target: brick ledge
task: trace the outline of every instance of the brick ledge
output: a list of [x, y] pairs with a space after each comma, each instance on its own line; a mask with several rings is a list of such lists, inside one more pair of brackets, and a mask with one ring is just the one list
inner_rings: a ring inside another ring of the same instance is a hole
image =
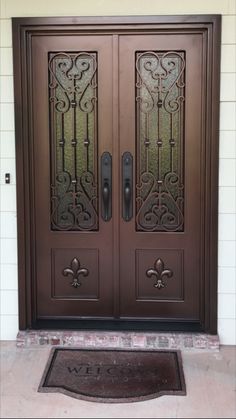
[[20, 348], [26, 347], [59, 346], [69, 347], [70, 346], [81, 348], [104, 348], [159, 349], [201, 350], [210, 350], [219, 351], [220, 344], [218, 335], [212, 335], [200, 333], [185, 333], [141, 332], [122, 332], [100, 331], [91, 331], [35, 330], [18, 331], [16, 342], [16, 346]]

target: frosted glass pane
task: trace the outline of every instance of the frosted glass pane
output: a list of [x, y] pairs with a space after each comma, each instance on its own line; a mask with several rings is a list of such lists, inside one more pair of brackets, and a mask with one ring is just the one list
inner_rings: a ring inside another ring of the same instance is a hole
[[136, 176], [137, 183], [136, 198], [136, 227], [138, 231], [183, 231], [184, 221], [183, 209], [184, 205], [183, 181], [184, 175], [183, 170], [184, 148], [183, 129], [184, 107], [184, 80], [185, 60], [183, 52], [157, 52], [149, 51], [136, 53], [136, 149], [137, 153]]
[[51, 221], [53, 230], [98, 230], [97, 163], [97, 82], [96, 78], [97, 66], [97, 53], [63, 53], [50, 54], [49, 61], [49, 74], [50, 80], [49, 89], [51, 144], [51, 154], [52, 212]]

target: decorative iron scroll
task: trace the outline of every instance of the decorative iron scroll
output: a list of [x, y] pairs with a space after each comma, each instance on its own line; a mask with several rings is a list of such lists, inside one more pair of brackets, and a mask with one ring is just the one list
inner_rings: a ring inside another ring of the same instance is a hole
[[50, 112], [51, 153], [51, 225], [53, 230], [97, 230], [98, 226], [97, 147], [97, 54], [85, 52], [75, 53], [60, 52], [49, 54], [49, 90]]
[[184, 100], [185, 57], [183, 52], [158, 52], [148, 51], [136, 53], [136, 149], [137, 153], [136, 176], [136, 230], [141, 231], [183, 231], [184, 225], [184, 187], [183, 183], [184, 173]]

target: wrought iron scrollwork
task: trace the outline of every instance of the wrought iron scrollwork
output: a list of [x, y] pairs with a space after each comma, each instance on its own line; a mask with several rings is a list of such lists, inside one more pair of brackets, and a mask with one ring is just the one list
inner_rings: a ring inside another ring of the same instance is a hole
[[149, 268], [146, 272], [146, 276], [150, 279], [153, 275], [154, 276], [156, 277], [156, 281], [153, 285], [154, 287], [159, 289], [159, 290], [167, 286], [166, 282], [164, 280], [165, 277], [170, 278], [174, 277], [173, 276], [173, 272], [171, 269], [167, 269], [165, 268], [163, 260], [160, 258], [158, 258], [155, 262], [153, 268]]
[[[71, 104], [73, 107], [73, 95], [76, 94], [76, 103], [83, 112], [91, 113], [94, 108], [94, 104], [97, 99], [95, 94], [93, 93], [97, 87], [96, 82], [94, 84], [94, 78], [97, 68], [97, 64], [94, 54], [83, 52], [76, 54], [70, 54], [63, 52], [59, 53], [55, 54], [49, 59], [49, 70], [51, 77], [49, 88], [52, 89], [53, 93], [50, 97], [50, 101], [54, 102], [55, 108], [56, 111], [65, 113], [69, 111]], [[86, 93], [90, 89], [89, 97], [86, 97]], [[83, 76], [87, 74], [86, 81]]]
[[70, 267], [66, 267], [62, 272], [64, 276], [66, 276], [71, 275], [73, 279], [71, 283], [71, 287], [72, 286], [75, 288], [77, 288], [81, 286], [82, 285], [80, 281], [79, 280], [79, 276], [82, 275], [85, 277], [89, 275], [89, 270], [86, 268], [81, 268], [80, 262], [75, 256], [71, 262]]
[[89, 53], [85, 52], [75, 53], [59, 52], [61, 53], [51, 53], [49, 59], [49, 92], [51, 128], [51, 176], [52, 180], [51, 193], [51, 225], [54, 230], [98, 230], [98, 224], [97, 151], [97, 121], [96, 117], [97, 95], [97, 62], [96, 53]]
[[140, 192], [137, 201], [139, 205], [139, 209], [137, 215], [137, 222], [140, 228], [147, 231], [155, 231], [162, 228], [168, 231], [177, 231], [183, 224], [183, 214], [181, 209], [183, 202], [183, 196], [177, 196], [176, 198], [172, 190], [172, 186], [178, 187], [180, 193], [183, 189], [183, 185], [180, 185], [178, 173], [170, 172], [165, 175], [165, 176], [162, 184], [158, 184], [151, 173], [143, 173], [141, 177], [141, 185], [136, 187]]
[[97, 216], [94, 210], [94, 205], [93, 201], [96, 201], [97, 197], [97, 187], [94, 183], [93, 175], [88, 172], [84, 172], [81, 176], [78, 183], [76, 193], [74, 191], [70, 174], [67, 172], [60, 172], [56, 178], [56, 183], [52, 197], [54, 210], [53, 210], [51, 219], [52, 223], [56, 229], [59, 225], [61, 230], [70, 230], [75, 227], [79, 230], [91, 230], [96, 228], [97, 224]]
[[136, 191], [136, 227], [138, 231], [182, 231], [184, 224], [184, 203], [183, 166], [184, 148], [183, 144], [184, 92], [184, 78], [185, 64], [184, 53], [175, 51], [163, 52], [148, 51], [136, 54], [136, 92], [137, 114], [137, 169], [136, 176], [137, 180]]
[[[184, 96], [178, 93], [173, 97], [171, 95], [174, 91], [176, 87], [181, 89], [185, 86], [181, 78], [185, 68], [185, 61], [182, 54], [171, 51], [164, 53], [157, 53], [153, 51], [149, 51], [139, 54], [136, 63], [136, 68], [139, 78], [139, 79], [135, 86], [139, 89], [139, 93], [136, 97], [136, 100], [141, 102], [141, 111], [147, 113], [151, 112], [156, 106], [159, 107], [163, 106], [167, 112], [174, 113], [179, 110], [180, 104], [184, 99]], [[141, 93], [140, 95], [141, 89], [145, 89], [147, 94], [145, 98]], [[157, 101], [156, 93], [162, 95], [162, 98], [158, 97]], [[173, 74], [173, 78], [169, 76]]]

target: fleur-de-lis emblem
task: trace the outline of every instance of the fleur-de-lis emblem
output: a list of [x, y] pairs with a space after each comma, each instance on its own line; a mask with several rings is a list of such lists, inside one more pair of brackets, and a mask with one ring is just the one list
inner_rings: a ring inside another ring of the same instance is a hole
[[153, 276], [157, 277], [156, 278], [156, 281], [153, 286], [156, 288], [160, 289], [166, 287], [166, 282], [162, 279], [166, 276], [167, 278], [171, 278], [173, 275], [173, 271], [169, 269], [165, 269], [163, 260], [160, 258], [159, 258], [155, 261], [154, 266], [154, 268], [151, 268], [146, 271], [146, 276], [150, 278]]
[[70, 267], [65, 268], [62, 272], [64, 276], [72, 275], [73, 279], [73, 280], [71, 283], [72, 286], [76, 288], [80, 287], [82, 285], [80, 281], [79, 280], [79, 276], [82, 275], [85, 277], [88, 276], [89, 272], [89, 270], [85, 268], [80, 268], [80, 262], [75, 256], [71, 262]]

